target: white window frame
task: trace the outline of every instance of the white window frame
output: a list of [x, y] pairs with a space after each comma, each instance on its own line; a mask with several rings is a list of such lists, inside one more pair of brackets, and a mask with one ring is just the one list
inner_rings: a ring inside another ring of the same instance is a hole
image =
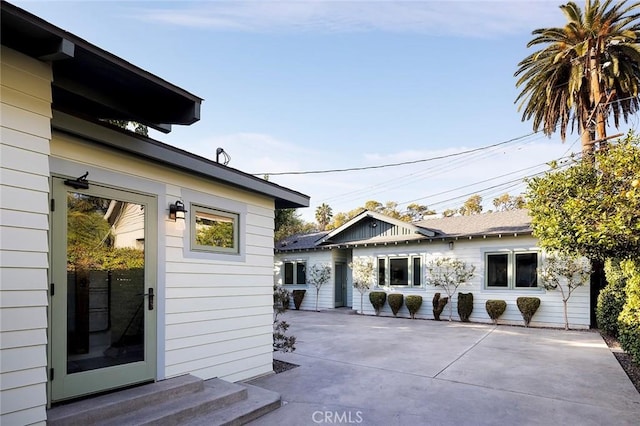
[[[422, 255], [410, 254], [402, 255], [382, 255], [376, 256], [376, 286], [379, 287], [407, 288], [422, 288], [424, 283], [424, 259]], [[407, 263], [407, 284], [391, 284], [391, 260], [395, 259], [404, 259]], [[420, 263], [419, 284], [415, 284], [414, 269], [414, 259], [419, 259]], [[384, 261], [384, 269], [383, 284], [380, 283], [380, 261]]]
[[[307, 286], [307, 271], [308, 259], [297, 258], [295, 259], [284, 259], [282, 262], [281, 271], [281, 275], [282, 285], [287, 287], [298, 286]], [[286, 283], [286, 266], [287, 262], [293, 264], [293, 283]], [[298, 283], [298, 264], [302, 264], [300, 263], [304, 264], [305, 272], [305, 283]]]
[[[484, 259], [484, 282], [483, 289], [491, 291], [542, 291], [542, 287], [540, 285], [540, 278], [536, 267], [536, 286], [528, 287], [520, 287], [516, 286], [516, 258], [518, 255], [529, 254], [536, 254], [537, 265], [539, 265], [541, 261], [541, 254], [539, 250], [531, 249], [509, 249], [507, 250], [491, 250], [485, 251], [483, 255]], [[493, 255], [507, 255], [507, 286], [489, 286], [489, 256]]]
[[[240, 213], [231, 212], [222, 210], [212, 207], [196, 203], [190, 203], [190, 219], [189, 224], [191, 228], [190, 236], [191, 250], [197, 252], [201, 252], [227, 254], [237, 255], [240, 251], [239, 237], [240, 217]], [[197, 228], [196, 218], [198, 212], [207, 213], [228, 219], [230, 219], [233, 227], [233, 247], [223, 247], [198, 244], [196, 240], [197, 232], [196, 226]]]

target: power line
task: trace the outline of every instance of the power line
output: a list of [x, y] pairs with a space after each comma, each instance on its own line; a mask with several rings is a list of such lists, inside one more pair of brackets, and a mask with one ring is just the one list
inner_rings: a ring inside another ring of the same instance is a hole
[[394, 167], [432, 161], [455, 157], [488, 149], [517, 141], [538, 133], [539, 132], [534, 132], [505, 141], [461, 152], [417, 160], [395, 163], [390, 163], [381, 165], [357, 167], [340, 169], [317, 170], [311, 171], [270, 172], [252, 174], [255, 176], [262, 176], [267, 175], [271, 176], [284, 175], [293, 175], [316, 174], [335, 173], [339, 172], [356, 171]]

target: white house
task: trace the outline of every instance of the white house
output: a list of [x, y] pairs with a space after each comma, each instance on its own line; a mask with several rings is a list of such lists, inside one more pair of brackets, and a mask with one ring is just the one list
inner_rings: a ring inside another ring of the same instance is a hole
[[[360, 311], [360, 293], [353, 288], [349, 263], [358, 258], [369, 258], [375, 262], [375, 283], [370, 290], [422, 295], [424, 301], [416, 318], [433, 319], [432, 300], [436, 291], [445, 296], [442, 290], [429, 284], [426, 266], [430, 261], [440, 257], [457, 258], [475, 267], [475, 274], [467, 285], [459, 286], [459, 292], [472, 293], [474, 302], [470, 321], [491, 322], [484, 304], [489, 298], [507, 301], [507, 308], [499, 321], [503, 324], [524, 324], [515, 300], [521, 296], [540, 297], [541, 304], [532, 321], [531, 326], [548, 327], [564, 327], [563, 304], [559, 291], [546, 291], [538, 280], [537, 268], [545, 258], [532, 234], [530, 219], [526, 210], [511, 211], [423, 220], [418, 222], [406, 223], [375, 212], [364, 211], [342, 226], [332, 231], [293, 236], [277, 243], [275, 248], [276, 258], [274, 276], [275, 283], [290, 290], [307, 289], [301, 309], [315, 309], [315, 287], [306, 283], [306, 268], [316, 264], [331, 265], [333, 273], [331, 283], [320, 289], [319, 308], [326, 309], [346, 306]], [[571, 328], [589, 328], [591, 321], [590, 285], [577, 288], [569, 301], [569, 320]], [[364, 297], [364, 314], [375, 314], [367, 293]], [[380, 315], [393, 315], [387, 303]], [[454, 315], [457, 320], [457, 295], [452, 302]], [[408, 311], [404, 305], [399, 315], [409, 317]], [[442, 317], [448, 312], [448, 305]]]
[[[1, 5], [0, 202], [0, 424], [43, 424], [52, 403], [143, 382], [156, 381], [188, 373], [204, 379], [215, 377], [237, 381], [272, 372], [272, 285], [274, 209], [309, 206], [308, 196], [237, 170], [105, 123], [104, 119], [135, 121], [167, 133], [173, 124], [188, 125], [199, 120], [201, 99], [118, 57], [23, 10], [3, 1]], [[225, 241], [213, 237], [223, 232]], [[198, 239], [201, 230], [209, 235]]]

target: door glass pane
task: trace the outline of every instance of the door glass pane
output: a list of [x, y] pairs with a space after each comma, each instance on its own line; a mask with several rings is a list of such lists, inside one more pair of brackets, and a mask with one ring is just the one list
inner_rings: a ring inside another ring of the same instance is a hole
[[145, 297], [144, 268], [145, 214], [143, 205], [71, 192], [67, 196], [67, 374], [74, 373], [144, 360], [144, 329]]

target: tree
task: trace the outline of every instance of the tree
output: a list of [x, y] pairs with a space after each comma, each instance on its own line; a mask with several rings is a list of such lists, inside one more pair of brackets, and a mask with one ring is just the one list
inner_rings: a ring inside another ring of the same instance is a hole
[[348, 265], [352, 270], [352, 274], [353, 286], [360, 292], [361, 298], [361, 306], [360, 313], [363, 314], [363, 297], [366, 292], [372, 285], [374, 278], [374, 261], [370, 258], [358, 258]]
[[459, 213], [464, 216], [476, 214], [480, 214], [482, 211], [482, 198], [479, 194], [475, 194], [468, 198], [463, 205], [459, 210]]
[[568, 309], [568, 302], [572, 294], [577, 288], [586, 284], [590, 280], [591, 266], [589, 260], [585, 258], [574, 255], [560, 255], [556, 253], [551, 253], [546, 258], [544, 264], [540, 267], [538, 272], [543, 286], [546, 290], [560, 290], [562, 299], [565, 325], [565, 330], [569, 330]]
[[455, 209], [447, 209], [443, 211], [442, 214], [443, 217], [451, 217], [456, 215], [458, 211]]
[[331, 220], [333, 213], [331, 207], [325, 203], [323, 203], [317, 207], [315, 214], [316, 222], [317, 220], [319, 230], [322, 231], [326, 230], [327, 226]]
[[275, 211], [275, 228], [274, 241], [280, 241], [292, 235], [302, 233], [308, 233], [316, 230], [314, 225], [312, 223], [308, 223], [301, 219], [300, 214], [298, 214], [296, 209], [292, 208], [288, 209], [279, 209]]
[[542, 129], [545, 135], [550, 136], [559, 128], [561, 137], [564, 142], [568, 126], [572, 131], [576, 124], [581, 137], [583, 154], [593, 153], [596, 134], [601, 139], [606, 137], [605, 126], [609, 115], [613, 117], [614, 125], [618, 128], [620, 117], [627, 121], [629, 116], [638, 110], [638, 82], [640, 78], [640, 49], [637, 43], [640, 27], [637, 22], [640, 15], [633, 13], [640, 3], [627, 4], [626, 0], [620, 2], [592, 0], [585, 0], [584, 12], [573, 1], [559, 7], [568, 21], [563, 28], [543, 28], [532, 31], [533, 38], [526, 47], [542, 46], [540, 50], [534, 52], [521, 61], [513, 77], [519, 77], [515, 86], [522, 89], [515, 102], [519, 102], [518, 111], [523, 110], [522, 121], [533, 119], [533, 131]]
[[295, 351], [295, 347], [296, 337], [287, 335], [289, 324], [278, 316], [285, 312], [290, 300], [290, 293], [284, 288], [282, 286], [274, 285], [274, 302], [273, 325], [273, 347], [275, 351], [287, 352], [291, 352]]
[[316, 311], [318, 311], [318, 306], [319, 294], [321, 287], [329, 281], [331, 277], [331, 267], [327, 265], [314, 264], [311, 268], [308, 269], [307, 282], [312, 284], [316, 290]]
[[525, 200], [522, 195], [512, 196], [506, 193], [498, 197], [493, 200], [493, 204], [497, 211], [506, 211], [519, 209], [524, 208], [525, 204]]
[[422, 220], [424, 216], [437, 214], [434, 210], [430, 210], [426, 205], [422, 205], [414, 203], [408, 205], [405, 215], [403, 215], [403, 221], [406, 216], [406, 221], [410, 222]]
[[556, 168], [539, 177], [529, 180], [526, 196], [527, 204], [532, 220], [533, 235], [539, 239], [539, 245], [547, 251], [581, 255], [593, 260], [603, 261], [608, 258], [624, 258], [637, 257], [640, 252], [640, 151], [637, 138], [630, 133], [628, 137], [615, 144], [610, 144], [607, 149], [595, 152], [593, 164], [577, 161], [565, 169]]
[[148, 136], [148, 128], [144, 125], [137, 122], [125, 120], [105, 120], [109, 123], [118, 127], [128, 130], [132, 131], [137, 134], [143, 135], [144, 136]]
[[[442, 287], [448, 296], [448, 300], [452, 301], [455, 294], [459, 286], [467, 282], [473, 277], [475, 270], [475, 266], [467, 264], [461, 260], [444, 257], [430, 261], [427, 265], [427, 271], [426, 278], [428, 283], [436, 287]], [[449, 302], [449, 321], [452, 321], [452, 308], [453, 304]]]

